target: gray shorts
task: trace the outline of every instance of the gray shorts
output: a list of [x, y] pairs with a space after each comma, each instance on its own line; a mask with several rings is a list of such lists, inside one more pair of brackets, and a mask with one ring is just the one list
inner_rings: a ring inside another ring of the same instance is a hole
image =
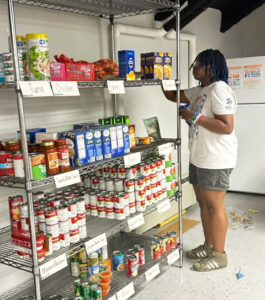
[[231, 173], [233, 169], [209, 169], [199, 168], [190, 163], [189, 168], [189, 182], [194, 185], [198, 185], [200, 189], [207, 190], [228, 190], [229, 186], [229, 178]]

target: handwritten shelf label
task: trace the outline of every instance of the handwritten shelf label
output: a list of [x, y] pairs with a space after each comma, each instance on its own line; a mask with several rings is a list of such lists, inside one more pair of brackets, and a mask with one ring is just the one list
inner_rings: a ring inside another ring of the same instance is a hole
[[174, 251], [167, 256], [168, 265], [171, 265], [178, 260], [180, 256], [179, 253], [179, 249], [178, 249]]
[[66, 267], [68, 266], [67, 261], [66, 254], [63, 254], [52, 260], [47, 262], [39, 267], [40, 271], [41, 278], [44, 279], [52, 275]]
[[125, 300], [129, 299], [133, 294], [134, 296], [135, 291], [133, 282], [132, 282], [126, 286], [122, 289], [116, 294], [117, 298], [117, 300]]
[[158, 147], [159, 155], [166, 155], [172, 152], [172, 144], [170, 143], [165, 143], [167, 144], [159, 145]]
[[157, 210], [159, 214], [163, 213], [171, 208], [171, 205], [169, 200], [168, 199], [166, 200], [161, 203], [157, 205]]
[[130, 218], [129, 218], [127, 222], [128, 222], [128, 226], [129, 230], [130, 231], [134, 230], [139, 227], [145, 223], [144, 217], [142, 213], [139, 214], [134, 217]]
[[155, 278], [159, 273], [160, 275], [160, 270], [158, 262], [157, 264], [152, 267], [147, 271], [145, 273], [146, 281], [150, 281]]
[[140, 163], [141, 161], [141, 153], [139, 152], [131, 154], [129, 154], [124, 156], [124, 164], [126, 168], [133, 166]]
[[54, 96], [50, 85], [50, 82], [46, 81], [20, 81], [19, 83], [22, 93], [24, 97], [49, 97]]
[[85, 244], [86, 250], [88, 255], [89, 254], [96, 251], [97, 250], [107, 245], [107, 241], [106, 234], [104, 233], [86, 242]]
[[176, 85], [175, 80], [162, 80], [162, 84], [164, 91], [176, 91]]
[[67, 186], [81, 182], [81, 180], [80, 175], [78, 170], [73, 170], [75, 171], [69, 171], [71, 172], [64, 173], [54, 176], [54, 180], [55, 182], [56, 188], [59, 188]]
[[108, 89], [110, 94], [125, 94], [124, 82], [121, 79], [120, 81], [114, 80], [108, 80], [107, 83]]
[[78, 87], [77, 82], [65, 81], [59, 81], [55, 82], [56, 81], [52, 82], [51, 83], [54, 95], [57, 96], [80, 96], [80, 93]]

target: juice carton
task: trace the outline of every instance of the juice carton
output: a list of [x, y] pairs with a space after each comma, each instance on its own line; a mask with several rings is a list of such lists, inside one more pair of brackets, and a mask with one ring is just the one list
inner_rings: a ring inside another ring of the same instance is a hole
[[123, 51], [118, 51], [119, 69], [119, 75], [121, 78], [125, 78], [127, 80], [134, 80], [136, 79], [135, 74], [135, 52], [132, 50], [121, 50]]
[[118, 155], [123, 155], [124, 153], [124, 146], [123, 133], [123, 129], [122, 125], [119, 125], [117, 126], [116, 127], [117, 142], [118, 148]]
[[111, 141], [112, 157], [114, 157], [118, 156], [118, 147], [117, 136], [116, 127], [114, 126], [110, 126], [112, 127], [109, 127]]
[[101, 127], [102, 134], [103, 152], [104, 159], [108, 159], [112, 157], [111, 139], [110, 134], [110, 128], [108, 127], [103, 127], [102, 129]]
[[171, 80], [172, 78], [172, 53], [170, 52], [166, 53], [164, 53], [163, 62], [164, 68], [163, 75], [163, 79], [166, 80]]
[[96, 161], [104, 160], [103, 159], [103, 152], [102, 139], [101, 132], [100, 128], [94, 128], [94, 132], [93, 136], [95, 151], [96, 157]]
[[94, 142], [94, 130], [92, 129], [86, 129], [84, 130], [85, 134], [85, 142], [87, 155], [87, 159], [88, 163], [92, 163], [96, 161], [95, 147]]
[[146, 59], [146, 55], [145, 53], [141, 53], [141, 75], [142, 73], [141, 79], [146, 79], [145, 71]]
[[123, 136], [124, 146], [124, 154], [130, 153], [130, 141], [129, 132], [128, 125], [122, 125]]
[[152, 52], [146, 54], [146, 64], [148, 72], [147, 77], [147, 79], [163, 80], [163, 59], [164, 53], [162, 52]]
[[[28, 140], [29, 138], [30, 144], [34, 144], [36, 140], [36, 133], [42, 132], [46, 132], [46, 128], [31, 128], [33, 129], [28, 129], [27, 128], [26, 133]], [[19, 139], [20, 137], [21, 139], [21, 135], [20, 131], [17, 131]]]
[[69, 153], [71, 166], [76, 167], [82, 166], [87, 164], [88, 162], [86, 149], [85, 140], [85, 135], [84, 131], [64, 131], [66, 132], [62, 132], [60, 136], [65, 139], [67, 144], [69, 148]]

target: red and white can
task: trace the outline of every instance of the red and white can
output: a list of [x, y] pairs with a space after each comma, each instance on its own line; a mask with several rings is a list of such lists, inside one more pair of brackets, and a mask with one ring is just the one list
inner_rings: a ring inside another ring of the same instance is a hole
[[108, 178], [105, 180], [106, 184], [106, 191], [110, 192], [113, 191], [114, 191], [114, 180], [110, 178]]
[[90, 205], [90, 215], [93, 216], [98, 216], [98, 211], [97, 206], [94, 206]]
[[59, 232], [60, 234], [69, 233], [70, 227], [69, 221], [67, 220], [65, 221], [63, 221], [59, 222]]
[[47, 234], [51, 234], [54, 238], [55, 237], [59, 236], [60, 232], [59, 231], [59, 224], [57, 223], [58, 224], [48, 225], [46, 223], [46, 228]]
[[110, 176], [110, 168], [104, 168], [103, 170], [103, 174], [104, 178], [109, 178]]
[[58, 208], [57, 207], [57, 212], [59, 221], [64, 222], [64, 221], [68, 221], [69, 217], [69, 215], [68, 206], [62, 206]]
[[123, 183], [123, 179], [116, 178], [118, 179], [114, 179], [114, 190], [117, 192], [122, 192], [124, 188]]
[[118, 168], [113, 167], [113, 168], [110, 169], [110, 178], [114, 179], [118, 178]]
[[119, 167], [118, 172], [118, 178], [121, 179], [126, 179], [126, 168], [122, 166], [123, 167]]
[[92, 177], [91, 180], [91, 188], [95, 190], [98, 190], [99, 188], [99, 178], [95, 177]]
[[84, 198], [79, 198], [76, 202], [77, 210], [77, 214], [82, 214], [86, 213], [85, 205], [85, 201]]
[[129, 168], [127, 169], [126, 170], [126, 179], [135, 179], [137, 175], [137, 169], [135, 168]]
[[115, 208], [115, 218], [118, 220], [124, 220], [126, 216], [125, 215], [125, 209], [123, 208]]
[[140, 190], [142, 191], [135, 191], [135, 195], [136, 201], [141, 201], [145, 200], [146, 194], [145, 195], [145, 190]]
[[80, 226], [79, 229], [79, 233], [80, 239], [83, 239], [87, 237], [87, 230], [86, 225], [82, 225], [84, 226]]
[[81, 227], [79, 226], [84, 226], [86, 223], [86, 213], [82, 213], [77, 215], [78, 219], [78, 226]]
[[105, 180], [102, 176], [100, 179], [99, 177], [99, 189], [100, 191], [104, 191], [106, 189], [106, 185]]
[[70, 246], [70, 234], [68, 231], [67, 233], [61, 234], [60, 235], [60, 243], [61, 247], [66, 247]]
[[68, 206], [68, 210], [70, 214], [70, 216], [68, 217], [73, 218], [77, 216], [77, 205], [75, 201], [71, 201]]
[[150, 173], [150, 165], [146, 163], [142, 163], [141, 165], [140, 163], [140, 174], [145, 177], [146, 175], [147, 177]]
[[60, 241], [60, 237], [58, 236], [54, 237], [52, 237], [52, 246], [53, 244], [52, 248], [53, 246], [53, 251], [56, 251], [60, 249], [61, 247]]
[[157, 174], [155, 173], [153, 174], [151, 174], [150, 177], [150, 181], [151, 185], [154, 184], [158, 183], [157, 182]]
[[4, 152], [0, 152], [0, 176], [14, 176], [14, 168], [12, 154], [10, 153]]
[[150, 165], [150, 174], [155, 174], [157, 170], [156, 163], [155, 162], [151, 162]]
[[103, 170], [101, 169], [99, 169], [95, 171], [95, 175], [98, 177], [104, 176], [103, 175]]
[[136, 206], [135, 202], [133, 203], [129, 203], [129, 206], [130, 214], [134, 214], [136, 211]]
[[124, 189], [125, 191], [131, 193], [129, 192], [134, 192], [135, 188], [135, 185], [134, 180], [128, 179], [127, 178], [124, 182]]
[[75, 229], [70, 230], [70, 243], [73, 244], [71, 243], [76, 243], [80, 241], [79, 228], [75, 228]]
[[135, 191], [141, 191], [145, 189], [145, 183], [144, 178], [139, 178], [141, 179], [135, 179]]
[[145, 211], [146, 209], [146, 201], [144, 200], [142, 201], [136, 201], [136, 211], [141, 212]]
[[115, 201], [114, 206], [116, 211], [116, 207], [118, 209], [126, 207], [125, 206], [125, 201], [123, 195], [118, 195], [115, 197]]
[[98, 217], [101, 218], [106, 218], [106, 212], [105, 207], [98, 207]]
[[46, 225], [51, 225], [58, 224], [59, 219], [58, 218], [57, 210], [52, 208], [46, 208], [44, 214], [45, 212], [45, 219]]
[[125, 258], [126, 264], [126, 272], [127, 276], [132, 277], [136, 277], [138, 274], [138, 270], [139, 266], [137, 257], [134, 255], [129, 254], [127, 255], [126, 256], [126, 260]]

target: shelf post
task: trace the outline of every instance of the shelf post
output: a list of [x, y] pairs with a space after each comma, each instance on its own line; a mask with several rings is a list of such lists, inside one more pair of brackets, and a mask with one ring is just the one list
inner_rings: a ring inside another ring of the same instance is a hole
[[[116, 57], [115, 55], [116, 49], [114, 33], [114, 16], [112, 15], [110, 16], [111, 32], [111, 53], [113, 61], [116, 61]], [[115, 94], [112, 95], [112, 99], [113, 115], [116, 116], [117, 116], [118, 112], [117, 103], [117, 95]]]
[[15, 80], [15, 86], [17, 98], [18, 115], [19, 119], [20, 131], [21, 137], [22, 151], [24, 159], [25, 181], [25, 185], [27, 197], [27, 201], [29, 214], [30, 226], [31, 239], [32, 249], [33, 273], [35, 285], [35, 292], [36, 300], [41, 300], [39, 271], [37, 250], [35, 226], [32, 194], [31, 177], [31, 168], [29, 162], [26, 131], [26, 127], [24, 113], [23, 103], [23, 99], [19, 83], [20, 77], [18, 55], [16, 41], [16, 26], [15, 20], [14, 5], [13, 0], [8, 0], [8, 6], [9, 22], [13, 59], [15, 66], [14, 70]]
[[[178, 191], [177, 195], [178, 199], [179, 221], [179, 229], [180, 261], [180, 267], [184, 266], [183, 265], [183, 239], [182, 216], [182, 180], [181, 182], [182, 177], [181, 156], [181, 121], [179, 112], [180, 100], [180, 84], [177, 84], [176, 102], [177, 108], [177, 139], [179, 142], [179, 146], [177, 147], [178, 181]], [[180, 5], [179, 0], [178, 0], [175, 6], [176, 18], [176, 78], [179, 83], [180, 81]]]

